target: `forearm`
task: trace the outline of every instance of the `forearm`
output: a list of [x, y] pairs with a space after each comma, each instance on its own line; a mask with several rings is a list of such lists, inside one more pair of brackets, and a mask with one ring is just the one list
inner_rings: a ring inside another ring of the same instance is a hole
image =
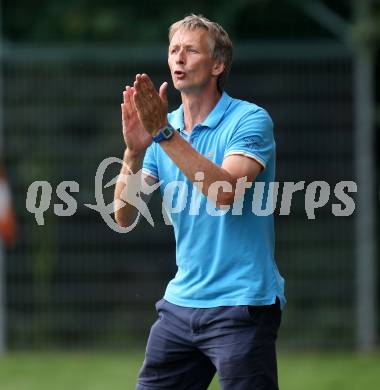
[[[202, 192], [206, 196], [218, 205], [225, 205], [229, 204], [233, 201], [236, 184], [236, 179], [227, 171], [214, 163], [199, 153], [186, 141], [176, 132], [171, 139], [167, 141], [162, 141], [160, 145], [166, 153], [191, 182], [196, 182], [196, 173], [201, 172], [205, 175], [201, 178], [202, 182], [202, 186], [198, 187]], [[214, 182], [225, 182], [225, 191], [221, 188], [215, 193], [216, 186]]]
[[137, 209], [126, 201], [126, 192], [129, 184], [128, 182], [131, 172], [136, 173], [142, 168], [142, 165], [145, 154], [145, 152], [135, 155], [130, 152], [127, 148], [124, 153], [123, 164], [115, 187], [114, 198], [114, 205], [115, 219], [118, 224], [125, 227], [131, 225], [135, 220], [138, 213]]

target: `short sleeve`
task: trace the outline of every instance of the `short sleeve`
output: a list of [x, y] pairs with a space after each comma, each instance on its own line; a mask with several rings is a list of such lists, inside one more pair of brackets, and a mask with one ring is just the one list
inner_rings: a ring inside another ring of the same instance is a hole
[[275, 152], [275, 143], [273, 135], [273, 123], [268, 113], [264, 109], [260, 108], [260, 109], [246, 113], [239, 121], [234, 132], [227, 145], [224, 155], [224, 157], [237, 154], [243, 155], [254, 159], [262, 165], [264, 169]]
[[156, 144], [152, 143], [148, 148], [145, 155], [143, 162], [143, 165], [142, 172], [157, 179], [159, 179], [157, 164], [155, 149]]

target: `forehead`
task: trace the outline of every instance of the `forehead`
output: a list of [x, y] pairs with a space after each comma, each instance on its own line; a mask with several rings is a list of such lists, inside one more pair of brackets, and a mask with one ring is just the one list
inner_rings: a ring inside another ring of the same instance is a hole
[[179, 45], [192, 45], [196, 44], [203, 45], [208, 45], [208, 32], [206, 29], [202, 28], [189, 29], [185, 28], [181, 28], [176, 31], [172, 38], [170, 42], [170, 46]]

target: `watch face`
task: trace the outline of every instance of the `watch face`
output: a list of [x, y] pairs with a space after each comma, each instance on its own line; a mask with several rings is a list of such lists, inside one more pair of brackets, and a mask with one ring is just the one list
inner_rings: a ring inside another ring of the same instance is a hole
[[164, 127], [166, 128], [163, 128], [162, 132], [163, 136], [167, 139], [171, 137], [173, 133], [173, 129], [169, 127]]
[[153, 139], [156, 142], [160, 142], [163, 140], [167, 140], [171, 138], [174, 133], [174, 129], [170, 124], [161, 128], [159, 132]]

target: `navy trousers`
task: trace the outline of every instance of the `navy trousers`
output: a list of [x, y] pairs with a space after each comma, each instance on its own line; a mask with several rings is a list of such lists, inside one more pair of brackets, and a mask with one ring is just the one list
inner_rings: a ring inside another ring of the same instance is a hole
[[281, 321], [281, 312], [279, 300], [273, 305], [261, 306], [230, 306], [202, 309], [177, 306], [162, 299], [155, 304], [159, 318], [152, 326], [147, 345], [144, 363], [138, 378], [136, 389], [206, 390], [217, 371], [222, 390], [277, 390], [278, 386], [275, 342]]

